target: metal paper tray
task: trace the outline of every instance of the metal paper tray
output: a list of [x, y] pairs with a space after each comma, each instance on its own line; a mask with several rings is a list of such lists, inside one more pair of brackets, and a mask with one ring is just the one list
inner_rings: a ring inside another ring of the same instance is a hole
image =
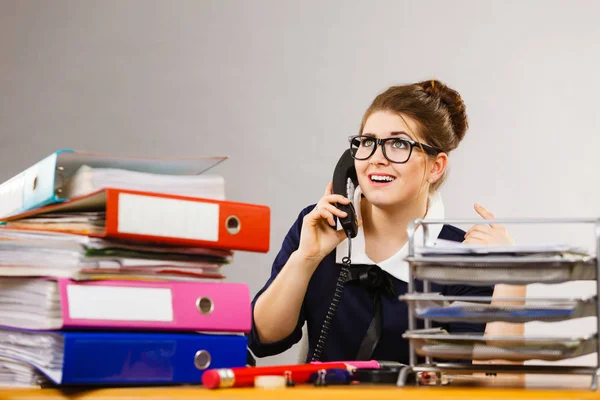
[[566, 338], [554, 337], [526, 337], [488, 336], [468, 334], [449, 334], [442, 330], [438, 333], [431, 333], [432, 330], [415, 330], [406, 332], [403, 337], [411, 341], [419, 355], [442, 359], [489, 360], [498, 359], [512, 361], [542, 360], [547, 361], [557, 361], [586, 355], [597, 351], [597, 341], [594, 336]]
[[465, 284], [475, 286], [481, 286], [499, 283], [523, 285], [534, 283], [558, 283], [576, 280], [596, 280], [596, 259], [592, 257], [583, 257], [579, 259], [508, 257], [450, 257], [409, 257], [405, 259], [410, 263], [415, 278], [445, 284]]
[[[406, 302], [415, 309], [415, 314], [418, 318], [440, 322], [480, 322], [484, 323], [496, 321], [519, 323], [531, 321], [542, 321], [547, 322], [568, 320], [596, 315], [596, 298], [592, 297], [576, 299], [546, 298], [502, 298], [463, 296], [446, 296], [436, 293], [418, 293], [402, 295], [399, 299]], [[490, 304], [493, 299], [494, 305]]]

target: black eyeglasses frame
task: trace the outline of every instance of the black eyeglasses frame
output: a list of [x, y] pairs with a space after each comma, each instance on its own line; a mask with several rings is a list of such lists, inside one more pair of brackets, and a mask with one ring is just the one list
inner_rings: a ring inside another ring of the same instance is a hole
[[[369, 135], [353, 135], [348, 138], [350, 145], [351, 154], [354, 159], [363, 161], [369, 159], [375, 152], [378, 146], [381, 146], [384, 157], [391, 163], [402, 164], [409, 161], [413, 150], [416, 147], [420, 148], [426, 153], [432, 156], [435, 156], [443, 151], [429, 145], [406, 138], [400, 137], [377, 138]], [[385, 143], [389, 141], [402, 141], [408, 143], [410, 146], [410, 150], [407, 159], [401, 162], [392, 160], [387, 156], [385, 148]], [[362, 158], [357, 158], [352, 151], [352, 144], [353, 140], [363, 138], [373, 140], [375, 143], [369, 156]]]

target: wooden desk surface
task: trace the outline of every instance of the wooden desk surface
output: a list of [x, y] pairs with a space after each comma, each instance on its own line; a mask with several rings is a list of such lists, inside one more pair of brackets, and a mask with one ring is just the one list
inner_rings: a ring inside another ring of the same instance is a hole
[[59, 399], [166, 399], [185, 399], [196, 398], [237, 400], [238, 399], [292, 399], [309, 400], [313, 399], [342, 400], [365, 399], [423, 400], [432, 399], [452, 400], [473, 399], [563, 399], [567, 398], [588, 399], [600, 399], [600, 393], [582, 389], [537, 389], [493, 388], [420, 387], [400, 388], [393, 386], [381, 386], [359, 385], [353, 386], [316, 388], [311, 386], [305, 386], [276, 390], [264, 390], [248, 388], [209, 390], [199, 387], [117, 388], [98, 389], [85, 391], [62, 391], [55, 389], [0, 389], [0, 399], [36, 399], [40, 400]]

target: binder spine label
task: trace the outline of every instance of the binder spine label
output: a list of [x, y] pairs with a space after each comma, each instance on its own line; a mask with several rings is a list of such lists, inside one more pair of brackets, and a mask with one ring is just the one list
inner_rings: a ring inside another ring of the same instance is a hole
[[214, 203], [151, 196], [137, 195], [126, 193], [120, 193], [118, 205], [118, 232], [123, 233], [211, 241], [217, 242], [219, 237], [219, 205]]
[[67, 285], [68, 312], [70, 319], [130, 321], [172, 322], [174, 318], [173, 311], [173, 302], [171, 288], [148, 288], [111, 286]]

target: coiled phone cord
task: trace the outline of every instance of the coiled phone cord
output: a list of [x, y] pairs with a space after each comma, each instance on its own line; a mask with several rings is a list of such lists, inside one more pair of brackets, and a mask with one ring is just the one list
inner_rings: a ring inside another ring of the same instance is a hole
[[348, 239], [348, 255], [342, 259], [342, 265], [338, 279], [336, 283], [336, 286], [332, 301], [327, 312], [323, 323], [318, 341], [312, 356], [311, 361], [321, 361], [322, 354], [326, 345], [333, 318], [336, 312], [340, 302], [345, 283], [348, 281], [350, 272], [349, 271], [351, 264], [351, 256], [352, 242], [349, 236]]

